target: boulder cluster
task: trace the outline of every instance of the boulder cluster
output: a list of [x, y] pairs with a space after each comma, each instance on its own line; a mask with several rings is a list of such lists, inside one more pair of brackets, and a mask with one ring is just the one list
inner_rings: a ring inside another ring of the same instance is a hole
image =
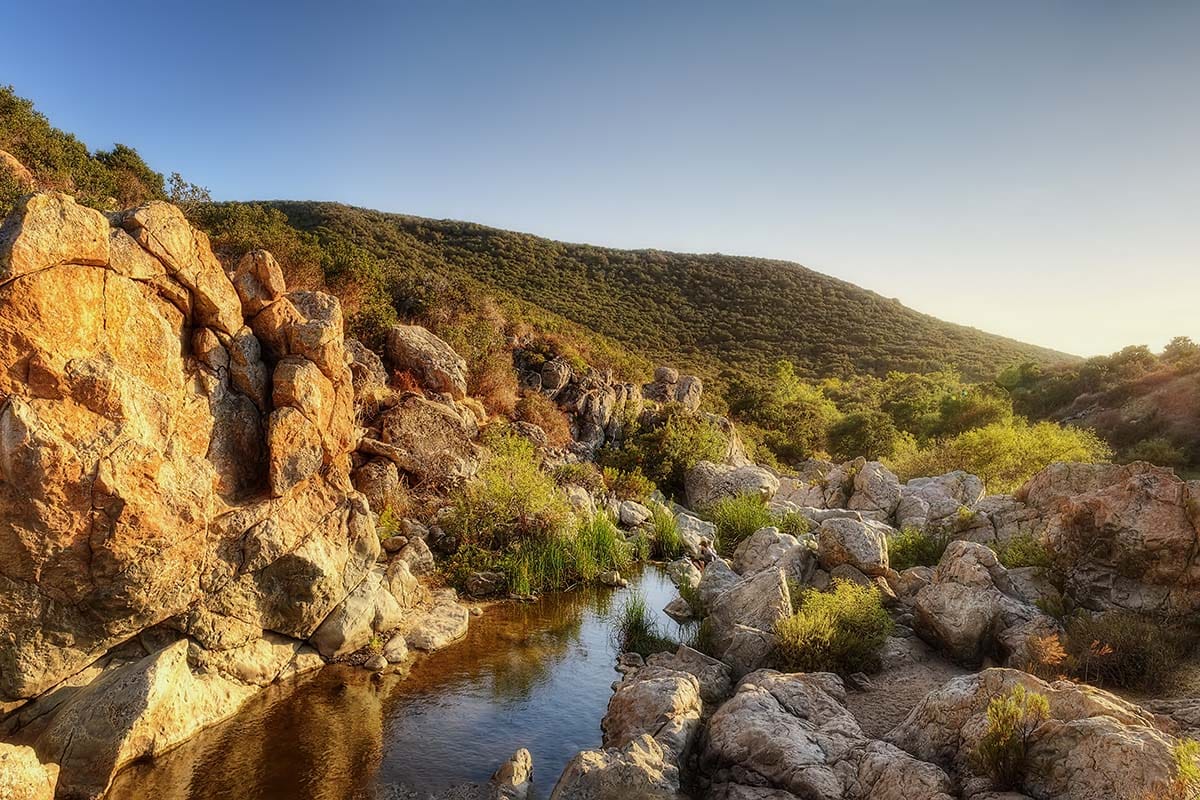
[[[701, 572], [689, 558], [672, 563], [667, 572], [685, 591], [664, 610], [677, 619], [704, 619], [707, 656], [683, 645], [675, 654], [625, 655], [604, 722], [604, 747], [578, 755], [557, 782], [555, 799], [704, 796], [740, 800], [912, 800], [1025, 800], [1168, 797], [1178, 790], [1175, 753], [1196, 705], [1186, 701], [1158, 704], [1159, 715], [1091, 686], [1060, 680], [1050, 683], [1028, 673], [1031, 640], [1062, 634], [1061, 622], [1042, 608], [1192, 615], [1200, 611], [1198, 500], [1200, 485], [1150, 465], [1052, 464], [1013, 496], [986, 496], [982, 480], [960, 472], [902, 483], [881, 464], [860, 459], [841, 465], [809, 461], [793, 476], [750, 465], [699, 464], [687, 477], [688, 500], [697, 509], [733, 495], [760, 495], [776, 515], [799, 514], [807, 520], [811, 532], [797, 536], [767, 526], [740, 542], [729, 560], [716, 559]], [[852, 709], [851, 692], [872, 687], [869, 676], [778, 672], [776, 624], [793, 614], [793, 591], [823, 589], [839, 579], [877, 588], [896, 626], [880, 652], [881, 670], [914, 675], [914, 663], [944, 658], [951, 679], [942, 678], [891, 728], [866, 733]], [[1001, 792], [975, 757], [988, 728], [988, 703], [1018, 687], [1047, 698], [1049, 712], [1026, 733], [1027, 756], [1019, 792]], [[889, 543], [905, 529], [949, 540], [938, 565], [895, 570], [889, 562]], [[1018, 538], [1037, 543], [1063, 580], [1054, 586], [1042, 567], [1005, 568], [995, 553]], [[678, 506], [675, 517], [693, 558], [700, 538], [714, 538], [714, 526]]]
[[[267, 251], [251, 251], [227, 269], [176, 207], [158, 201], [108, 217], [58, 192], [26, 196], [0, 230], [0, 735], [18, 744], [0, 744], [0, 795], [11, 797], [99, 797], [122, 765], [158, 754], [231, 714], [263, 687], [353, 654], [377, 636], [388, 644], [376, 658], [403, 661], [409, 646], [434, 649], [465, 633], [468, 613], [448, 592], [430, 595], [412, 573], [428, 549], [419, 537], [395, 558], [381, 550], [375, 522], [385, 498], [358, 490], [386, 487], [392, 463], [427, 474], [458, 475], [468, 471], [472, 446], [466, 435], [441, 448], [438, 430], [468, 428], [464, 415], [420, 398], [383, 411], [374, 429], [359, 427], [373, 390], [388, 380], [379, 358], [345, 335], [339, 302], [320, 292], [288, 291], [278, 264]], [[422, 356], [428, 337], [407, 348], [405, 329], [388, 342], [394, 358], [453, 396], [461, 381], [461, 363]]]

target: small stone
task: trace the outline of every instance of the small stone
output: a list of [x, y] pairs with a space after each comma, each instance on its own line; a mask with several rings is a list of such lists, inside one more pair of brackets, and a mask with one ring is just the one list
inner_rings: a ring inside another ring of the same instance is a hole
[[483, 614], [483, 609], [478, 606], [472, 606], [470, 609], [470, 614], [475, 617], [481, 617]]
[[847, 676], [846, 683], [852, 688], [861, 691], [866, 691], [872, 688], [872, 681], [865, 673], [857, 672]]
[[387, 668], [388, 662], [384, 655], [378, 654], [368, 659], [364, 665], [364, 668], [372, 672], [382, 672]]
[[382, 548], [388, 553], [396, 553], [401, 551], [408, 543], [408, 537], [399, 535], [386, 538], [381, 543]]
[[597, 579], [601, 584], [616, 588], [622, 588], [628, 585], [628, 582], [622, 578], [619, 572], [615, 570], [611, 570], [600, 574]]
[[397, 634], [390, 639], [385, 646], [383, 652], [383, 656], [388, 663], [398, 663], [404, 661], [408, 656], [409, 652], [405, 635], [401, 634]]

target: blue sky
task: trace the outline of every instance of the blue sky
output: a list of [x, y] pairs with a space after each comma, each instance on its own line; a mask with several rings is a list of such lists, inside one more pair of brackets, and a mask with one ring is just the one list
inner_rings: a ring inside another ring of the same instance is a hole
[[0, 78], [94, 148], [130, 143], [161, 171], [177, 170], [223, 199], [327, 199], [425, 216], [466, 219], [572, 241], [785, 258], [861, 285], [942, 318], [1089, 356], [1138, 342], [1160, 347], [1172, 334], [1200, 335], [1200, 3], [1012, 2], [504, 2], [182, 3], [129, 1], [108, 7], [83, 2], [23, 3], [5, 9], [7, 40], [0, 54]]

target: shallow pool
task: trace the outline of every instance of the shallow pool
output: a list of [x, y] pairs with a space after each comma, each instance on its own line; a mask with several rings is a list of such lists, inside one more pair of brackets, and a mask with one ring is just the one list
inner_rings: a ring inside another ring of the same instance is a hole
[[663, 572], [649, 567], [623, 590], [589, 589], [546, 596], [533, 604], [498, 604], [473, 621], [468, 637], [444, 650], [418, 660], [407, 674], [373, 676], [360, 669], [331, 666], [295, 685], [272, 687], [233, 719], [211, 729], [154, 762], [135, 766], [120, 774], [108, 797], [137, 800], [316, 800], [417, 798], [471, 795], [469, 785], [486, 783], [492, 772], [520, 746], [530, 749], [535, 763], [534, 797], [545, 798], [566, 763], [577, 751], [601, 745], [600, 722], [611, 694], [616, 651], [612, 620], [630, 593], [640, 592], [668, 635], [681, 632], [660, 610], [676, 593]]

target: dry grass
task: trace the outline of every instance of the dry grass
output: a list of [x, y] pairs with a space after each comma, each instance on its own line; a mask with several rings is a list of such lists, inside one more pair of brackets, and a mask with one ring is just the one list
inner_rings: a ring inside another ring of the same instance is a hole
[[539, 393], [530, 393], [520, 398], [515, 407], [515, 419], [539, 426], [546, 434], [548, 444], [552, 447], [563, 447], [572, 440], [568, 419], [552, 400]]

